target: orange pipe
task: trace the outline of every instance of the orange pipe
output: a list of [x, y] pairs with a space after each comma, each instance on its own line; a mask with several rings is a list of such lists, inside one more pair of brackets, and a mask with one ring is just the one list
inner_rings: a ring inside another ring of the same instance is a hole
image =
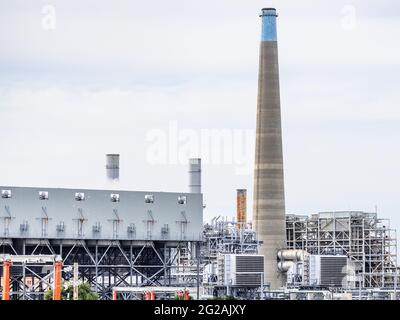
[[247, 210], [246, 206], [247, 198], [247, 190], [245, 189], [237, 189], [237, 221], [238, 225], [237, 225], [239, 229], [243, 228], [245, 226], [247, 219]]
[[150, 292], [150, 300], [155, 300], [155, 292]]
[[53, 300], [61, 300], [61, 279], [62, 265], [63, 265], [62, 261], [56, 261], [54, 265], [54, 285], [53, 296]]
[[184, 292], [184, 300], [189, 300], [189, 292], [190, 291], [186, 290]]
[[10, 300], [10, 268], [12, 264], [11, 261], [4, 261], [3, 264], [3, 287], [2, 300]]
[[113, 290], [112, 293], [112, 300], [117, 300], [117, 292]]

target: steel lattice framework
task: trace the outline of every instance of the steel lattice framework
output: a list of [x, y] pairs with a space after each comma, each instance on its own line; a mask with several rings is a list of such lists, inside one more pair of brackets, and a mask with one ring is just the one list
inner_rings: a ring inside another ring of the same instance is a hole
[[253, 254], [257, 254], [259, 245], [255, 232], [249, 224], [239, 225], [237, 222], [224, 220], [218, 220], [220, 217], [212, 219], [211, 224], [206, 224], [204, 227], [204, 237], [205, 243], [202, 249], [202, 255], [206, 263], [217, 259], [218, 253], [232, 253]]
[[[258, 254], [259, 243], [256, 236], [256, 232], [252, 229], [250, 224], [242, 223], [220, 219], [220, 217], [213, 218], [211, 223], [204, 226], [204, 242], [201, 248], [203, 276], [203, 286], [205, 295], [214, 296], [227, 294], [229, 290], [224, 286], [219, 286], [217, 273], [218, 263], [218, 257], [222, 254]], [[235, 292], [234, 295], [246, 299], [254, 299], [259, 293], [259, 288], [247, 287], [234, 287]]]
[[[199, 286], [199, 264], [198, 255], [200, 242], [194, 242], [180, 241], [176, 242], [150, 241], [125, 241], [109, 240], [89, 241], [85, 240], [15, 239], [6, 238], [0, 240], [0, 252], [13, 255], [24, 255], [55, 254], [60, 256], [64, 264], [63, 281], [71, 280], [73, 275], [72, 267], [75, 262], [79, 264], [79, 276], [80, 280], [90, 283], [91, 287], [98, 293], [99, 299], [108, 300], [112, 298], [112, 287], [135, 286], [141, 287], [150, 286], [177, 286], [194, 287]], [[11, 279], [11, 299], [42, 300], [45, 292], [52, 287], [53, 269], [49, 264], [22, 264], [12, 266]], [[127, 299], [131, 298], [129, 294], [122, 297]]]
[[356, 286], [361, 286], [367, 288], [394, 287], [397, 264], [397, 247], [396, 230], [390, 228], [390, 220], [378, 218], [377, 213], [355, 212], [323, 212], [309, 216], [287, 215], [286, 221], [287, 249], [305, 249], [309, 254], [326, 255], [345, 254], [355, 263], [357, 279]]

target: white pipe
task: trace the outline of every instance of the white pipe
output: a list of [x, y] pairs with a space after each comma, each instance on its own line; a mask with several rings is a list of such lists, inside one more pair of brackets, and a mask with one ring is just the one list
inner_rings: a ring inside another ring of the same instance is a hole
[[199, 158], [191, 158], [193, 159], [189, 159], [189, 193], [201, 193], [201, 159]]
[[278, 270], [281, 272], [287, 272], [290, 268], [291, 267], [295, 264], [294, 263], [293, 261], [286, 261], [282, 262], [278, 262]]
[[107, 179], [112, 182], [116, 182], [119, 180], [119, 176], [120, 164], [119, 166], [120, 160], [120, 155], [118, 154], [106, 154], [106, 171]]
[[286, 260], [295, 261], [300, 261], [304, 260], [304, 256], [308, 253], [304, 250], [298, 249], [284, 249], [286, 250], [282, 250], [278, 251], [278, 259], [282, 261]]

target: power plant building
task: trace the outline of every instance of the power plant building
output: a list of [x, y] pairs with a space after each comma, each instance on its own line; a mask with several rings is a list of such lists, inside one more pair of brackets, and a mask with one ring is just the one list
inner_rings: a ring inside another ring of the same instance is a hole
[[287, 215], [286, 226], [287, 248], [294, 250], [304, 250], [312, 255], [329, 255], [333, 256], [342, 255], [347, 256], [354, 265], [356, 277], [354, 286], [366, 288], [392, 288], [396, 286], [397, 268], [397, 241], [396, 230], [390, 227], [390, 220], [378, 217], [377, 213], [372, 213], [356, 211], [340, 211], [338, 212], [323, 212], [309, 216], [297, 215]]
[[[51, 272], [50, 258], [57, 262], [58, 277], [68, 281], [75, 277], [89, 284], [101, 300], [120, 299], [130, 300], [151, 297], [163, 300], [192, 294], [204, 299], [230, 295], [242, 299], [352, 299], [357, 293], [360, 300], [376, 297], [396, 299], [398, 278], [396, 230], [392, 229], [388, 219], [379, 218], [378, 214], [356, 211], [322, 212], [310, 215], [286, 215], [279, 76], [277, 29], [277, 11], [273, 8], [264, 8], [261, 13], [262, 25], [259, 66], [254, 181], [253, 216], [252, 222], [247, 218], [247, 189], [236, 189], [236, 219], [229, 220], [220, 215], [215, 217], [208, 224], [203, 221], [202, 169], [200, 158], [189, 158], [187, 192], [126, 191], [118, 188], [120, 173], [120, 154], [107, 154], [105, 166], [108, 187], [102, 190], [94, 189], [0, 186], [0, 268], [3, 279], [2, 293], [6, 300], [41, 300], [51, 285], [51, 279], [56, 277], [56, 271]], [[60, 290], [61, 279], [57, 281]]]
[[0, 200], [1, 208], [0, 231], [3, 236], [15, 239], [23, 238], [38, 239], [100, 239], [109, 240], [113, 239], [124, 240], [170, 240], [179, 241], [183, 240], [200, 241], [202, 234], [202, 194], [108, 190], [67, 189], [55, 188], [36, 188], [1, 186], [2, 196]]
[[[114, 287], [134, 288], [162, 286], [191, 287], [196, 291], [199, 279], [199, 247], [202, 240], [203, 216], [202, 193], [147, 192], [115, 190], [40, 188], [1, 186], [0, 209], [0, 251], [5, 255], [24, 261], [36, 261], [35, 264], [20, 263], [11, 265], [12, 277], [10, 297], [14, 299], [33, 300], [42, 299], [46, 291], [51, 288], [48, 283], [52, 268], [41, 257], [57, 255], [64, 265], [64, 279], [72, 278], [72, 268], [75, 264], [79, 265], [79, 278], [89, 284], [102, 300], [112, 299], [116, 293], [112, 292]], [[174, 289], [165, 290], [158, 294], [166, 297], [170, 294], [174, 294]], [[135, 294], [142, 294], [143, 290], [138, 289], [138, 293], [131, 292], [124, 296], [132, 299]], [[190, 274], [182, 271], [183, 266], [186, 270], [192, 265]]]

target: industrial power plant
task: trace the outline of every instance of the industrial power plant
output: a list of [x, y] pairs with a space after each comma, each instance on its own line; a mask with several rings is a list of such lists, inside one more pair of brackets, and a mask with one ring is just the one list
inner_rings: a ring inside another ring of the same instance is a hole
[[182, 192], [165, 192], [120, 190], [118, 182], [120, 178], [120, 154], [105, 154], [105, 173], [110, 187], [106, 190], [12, 186], [0, 184], [0, 260], [1, 296], [3, 300], [66, 300], [65, 286], [72, 285], [71, 299], [78, 300], [80, 284], [87, 284], [99, 300], [239, 299], [252, 300], [400, 300], [400, 295], [397, 291], [399, 268], [397, 264], [397, 236], [387, 217], [380, 217], [377, 212], [351, 211], [324, 211], [306, 215], [288, 214], [285, 208], [284, 170], [282, 140], [277, 25], [277, 11], [273, 8], [263, 8], [260, 15], [262, 24], [261, 33], [257, 108], [255, 105], [256, 119], [254, 182], [254, 198], [250, 206], [246, 188], [231, 190], [236, 193], [236, 218], [217, 216], [207, 222], [203, 220], [204, 200], [202, 189], [202, 163], [200, 158], [188, 159], [187, 185], [182, 187]]

